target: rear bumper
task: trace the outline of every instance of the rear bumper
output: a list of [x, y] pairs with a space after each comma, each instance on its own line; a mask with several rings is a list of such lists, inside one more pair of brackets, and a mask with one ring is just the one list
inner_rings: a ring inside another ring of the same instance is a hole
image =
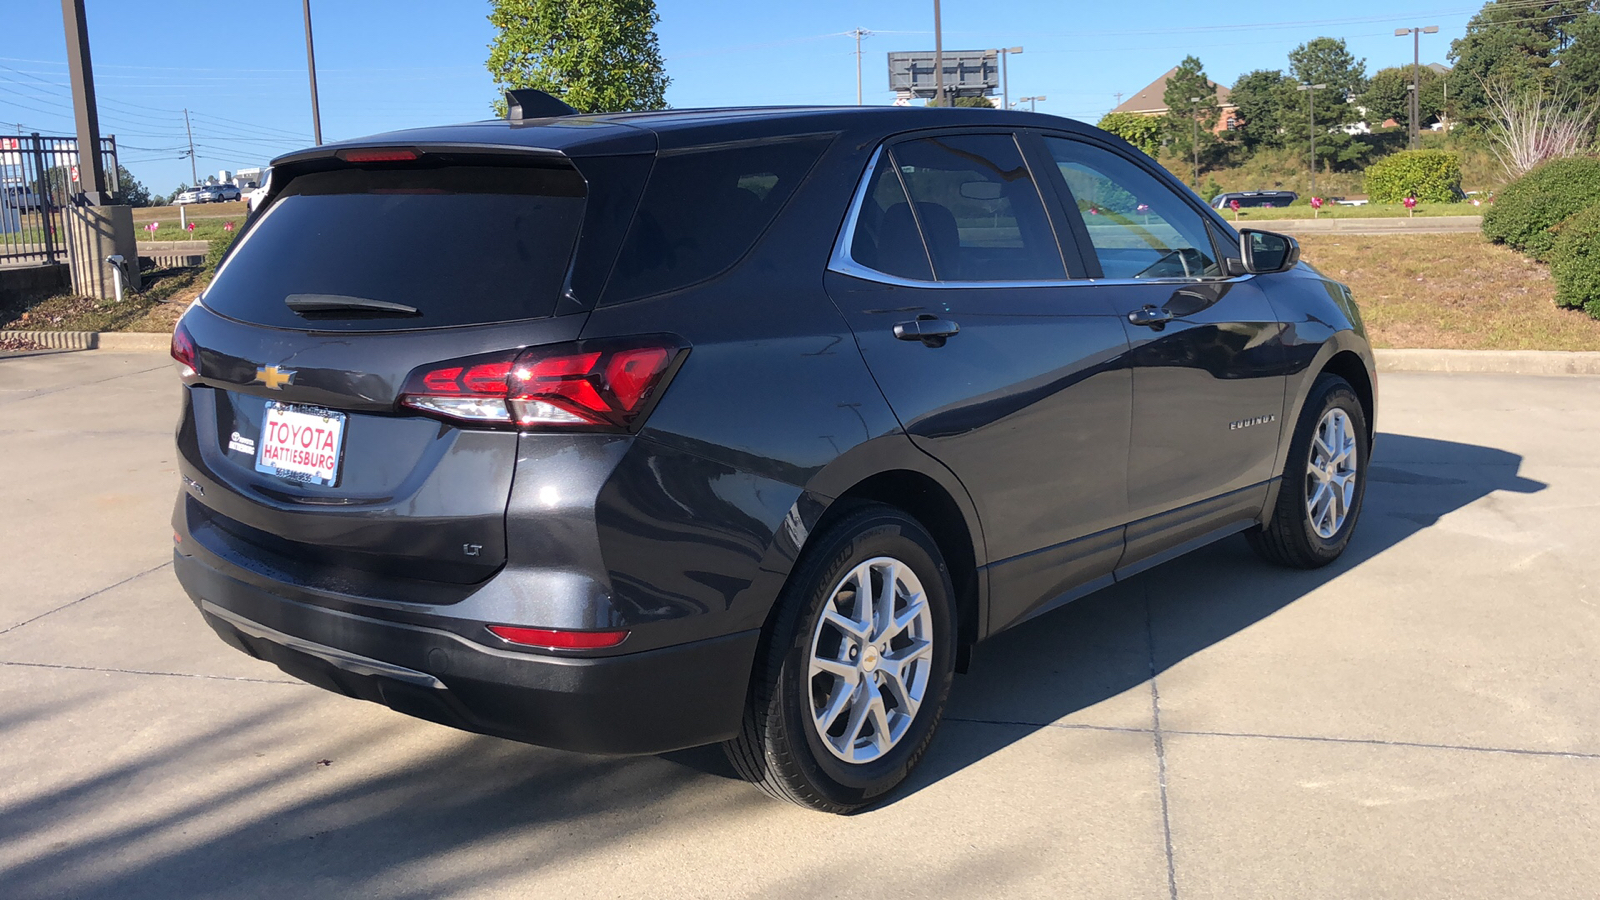
[[407, 714], [454, 727], [565, 750], [613, 754], [658, 753], [732, 738], [739, 728], [759, 630], [631, 654], [594, 658], [534, 654], [480, 645], [415, 615], [402, 622], [333, 610], [285, 598], [229, 576], [196, 557], [175, 553], [175, 573], [209, 625], [229, 644], [304, 681], [341, 694], [380, 703]]

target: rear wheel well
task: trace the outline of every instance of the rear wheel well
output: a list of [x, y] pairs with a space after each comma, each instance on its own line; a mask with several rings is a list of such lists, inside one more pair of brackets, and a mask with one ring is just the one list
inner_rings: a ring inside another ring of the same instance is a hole
[[1349, 383], [1355, 392], [1361, 404], [1367, 422], [1369, 446], [1373, 438], [1376, 426], [1374, 404], [1373, 386], [1365, 365], [1359, 356], [1351, 351], [1345, 350], [1336, 354], [1324, 365], [1322, 372], [1339, 376]]
[[970, 648], [979, 639], [978, 591], [974, 541], [960, 508], [946, 490], [930, 476], [907, 470], [894, 470], [873, 475], [848, 489], [830, 505], [817, 527], [821, 529], [834, 517], [861, 501], [882, 503], [900, 509], [919, 521], [929, 532], [937, 544], [949, 571], [957, 604], [958, 637], [960, 648], [957, 659], [957, 671], [965, 671]]

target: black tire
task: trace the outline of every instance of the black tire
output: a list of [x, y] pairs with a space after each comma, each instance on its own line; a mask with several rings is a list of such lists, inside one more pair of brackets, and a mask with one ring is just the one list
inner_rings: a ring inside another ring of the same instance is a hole
[[[1303, 407], [1295, 428], [1276, 502], [1266, 524], [1245, 533], [1250, 545], [1265, 561], [1286, 567], [1312, 569], [1327, 565], [1342, 555], [1350, 540], [1363, 506], [1370, 450], [1370, 433], [1363, 406], [1348, 382], [1336, 375], [1322, 374], [1317, 377]], [[1330, 537], [1324, 537], [1314, 528], [1306, 503], [1307, 466], [1314, 434], [1323, 417], [1335, 409], [1342, 410], [1349, 419], [1355, 434], [1355, 491], [1344, 522]]]
[[[784, 587], [757, 656], [740, 735], [722, 746], [738, 773], [776, 798], [825, 812], [848, 814], [864, 808], [903, 782], [925, 753], [940, 720], [954, 674], [956, 627], [951, 579], [935, 541], [917, 521], [894, 507], [866, 503], [845, 513], [812, 541]], [[810, 721], [812, 681], [808, 673], [813, 631], [835, 588], [856, 566], [878, 557], [890, 557], [908, 566], [921, 583], [932, 622], [932, 664], [923, 699], [903, 736], [877, 759], [857, 765], [832, 754]]]

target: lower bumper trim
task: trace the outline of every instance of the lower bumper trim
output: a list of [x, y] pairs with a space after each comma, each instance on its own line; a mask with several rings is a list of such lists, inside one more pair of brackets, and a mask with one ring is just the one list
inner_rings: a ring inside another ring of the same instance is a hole
[[383, 677], [426, 688], [446, 690], [446, 685], [432, 675], [317, 643], [275, 630], [224, 608], [206, 599], [199, 599], [199, 606], [202, 611], [225, 621], [242, 633], [278, 644], [322, 660], [342, 670], [358, 675]]

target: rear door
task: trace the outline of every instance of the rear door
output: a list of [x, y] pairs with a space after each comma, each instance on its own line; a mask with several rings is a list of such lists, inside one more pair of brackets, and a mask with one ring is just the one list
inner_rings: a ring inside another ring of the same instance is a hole
[[[487, 160], [423, 154], [416, 158], [355, 165], [327, 159], [275, 172], [275, 198], [254, 217], [202, 298], [181, 324], [199, 352], [178, 439], [189, 487], [187, 519], [202, 543], [251, 567], [277, 566], [285, 578], [323, 581], [343, 592], [362, 593], [360, 583], [373, 577], [469, 585], [490, 576], [506, 559], [504, 515], [517, 453], [517, 433], [498, 422], [449, 423], [399, 404], [410, 376], [427, 372], [432, 386], [468, 394], [477, 381], [492, 387], [494, 359], [525, 346], [577, 339], [584, 316], [580, 309], [563, 315], [564, 294], [590, 191], [571, 162], [546, 158]], [[409, 598], [407, 591], [388, 585], [383, 596]]]
[[830, 294], [849, 320], [868, 365], [913, 443], [948, 466], [968, 489], [979, 512], [991, 566], [991, 631], [1084, 584], [1108, 575], [1121, 550], [1127, 505], [1125, 472], [1132, 383], [1125, 365], [1126, 337], [1109, 297], [1072, 294], [1071, 277], [1083, 274], [1074, 250], [1064, 258], [1056, 232], [1062, 222], [1049, 214], [1014, 133], [998, 132], [921, 135], [881, 147], [857, 196], [825, 282]]
[[1056, 168], [1068, 211], [1098, 277], [1090, 291], [1115, 308], [1129, 334], [1133, 372], [1133, 411], [1128, 480], [1129, 533], [1125, 565], [1258, 514], [1263, 492], [1251, 489], [1273, 478], [1285, 383], [1280, 322], [1254, 276], [1225, 277], [1220, 259], [1230, 251], [1197, 206], [1131, 158], [1094, 142], [1063, 136], [1045, 136], [1042, 141]]

